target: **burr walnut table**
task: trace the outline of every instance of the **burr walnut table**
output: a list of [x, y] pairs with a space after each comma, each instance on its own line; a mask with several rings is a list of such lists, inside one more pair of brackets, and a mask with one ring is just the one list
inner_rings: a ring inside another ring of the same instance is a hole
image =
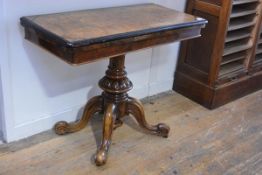
[[[112, 130], [122, 125], [122, 118], [127, 115], [131, 114], [136, 120], [141, 127], [153, 134], [159, 135], [163, 137], [168, 137], [169, 128], [166, 124], [149, 125], [146, 121], [142, 104], [134, 98], [128, 96], [127, 92], [134, 87], [128, 77], [124, 66], [125, 54], [129, 52], [151, 47], [158, 45], [192, 38], [200, 36], [201, 29], [205, 26], [206, 20], [179, 12], [154, 4], [141, 4], [137, 5], [78, 11], [52, 14], [31, 16], [21, 18], [21, 23], [25, 30], [25, 38], [51, 52], [63, 60], [70, 64], [75, 65], [83, 64], [99, 60], [106, 57], [110, 57], [109, 65], [105, 75], [99, 82], [99, 86], [103, 91], [102, 95], [94, 97], [86, 104], [82, 118], [76, 122], [70, 123], [63, 121], [57, 123], [54, 128], [56, 133], [61, 135], [78, 131], [85, 127], [89, 119], [94, 113], [99, 112], [104, 113], [102, 142], [96, 153], [95, 159], [96, 165], [102, 165], [106, 162], [111, 140]], [[134, 63], [140, 60], [133, 59]]]

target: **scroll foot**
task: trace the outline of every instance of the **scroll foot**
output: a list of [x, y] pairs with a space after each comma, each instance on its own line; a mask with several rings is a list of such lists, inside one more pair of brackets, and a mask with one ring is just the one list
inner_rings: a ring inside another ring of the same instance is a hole
[[151, 133], [157, 135], [167, 138], [169, 133], [170, 129], [166, 124], [160, 123], [156, 125], [149, 125], [146, 120], [145, 117], [144, 111], [141, 102], [133, 98], [129, 97], [129, 101], [127, 103], [127, 109], [128, 113], [133, 115], [140, 126]]
[[166, 138], [167, 138], [170, 130], [170, 127], [163, 123], [159, 123], [158, 125], [157, 123], [157, 131], [158, 135], [163, 137]]
[[113, 130], [117, 129], [117, 128], [122, 126], [123, 125], [123, 121], [120, 119], [116, 119], [114, 123]]
[[66, 133], [71, 133], [79, 131], [84, 128], [87, 124], [91, 116], [98, 112], [102, 111], [103, 106], [103, 100], [101, 96], [96, 96], [89, 100], [85, 107], [84, 112], [81, 119], [75, 122], [70, 123], [63, 121], [61, 121], [55, 124], [54, 129], [56, 133], [56, 134], [61, 135], [68, 134]]
[[56, 134], [60, 135], [64, 135], [69, 132], [68, 131], [67, 129], [69, 128], [69, 123], [65, 121], [59, 121], [61, 122], [57, 122], [54, 127], [54, 129], [56, 133]]

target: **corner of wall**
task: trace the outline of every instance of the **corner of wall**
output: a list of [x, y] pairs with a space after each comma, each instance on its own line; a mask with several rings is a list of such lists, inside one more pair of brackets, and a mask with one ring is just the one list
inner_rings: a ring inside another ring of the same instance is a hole
[[3, 106], [3, 102], [2, 87], [1, 72], [1, 66], [0, 68], [0, 140], [3, 140], [3, 123], [4, 113], [3, 109], [4, 111]]
[[5, 0], [0, 0], [0, 23], [4, 26], [0, 28], [0, 47], [1, 51], [0, 52], [1, 56], [0, 63], [0, 110], [0, 116], [1, 132], [3, 141], [8, 142], [8, 134], [7, 132], [9, 127], [11, 129], [13, 124], [11, 110], [6, 110], [12, 108], [12, 102], [11, 88], [10, 83], [11, 85], [10, 75], [8, 53], [8, 41], [7, 36], [8, 38], [7, 24], [6, 17]]
[[[3, 103], [2, 86], [2, 71], [1, 66], [2, 68], [1, 60], [0, 62], [0, 140], [3, 140], [3, 120], [4, 114], [3, 107]], [[4, 17], [3, 10], [3, 0], [0, 0], [0, 23], [4, 22], [3, 21], [3, 15]], [[3, 49], [4, 42], [3, 37], [4, 36], [2, 36], [4, 32], [2, 28], [0, 28], [0, 49], [2, 49]], [[0, 53], [3, 53], [3, 51], [1, 50]]]

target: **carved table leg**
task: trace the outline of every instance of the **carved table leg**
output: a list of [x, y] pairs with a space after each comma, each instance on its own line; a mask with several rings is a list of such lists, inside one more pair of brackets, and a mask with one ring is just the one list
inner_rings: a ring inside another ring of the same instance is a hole
[[113, 128], [114, 130], [118, 128], [119, 126], [120, 128], [123, 124], [123, 121], [120, 119], [116, 118], [116, 120], [115, 120]]
[[128, 113], [133, 115], [138, 123], [141, 127], [147, 130], [151, 133], [154, 134], [159, 135], [166, 138], [168, 135], [170, 129], [166, 124], [160, 123], [156, 125], [149, 125], [146, 120], [145, 117], [144, 111], [141, 102], [133, 98], [129, 97], [129, 99], [127, 103], [127, 111]]
[[167, 125], [161, 123], [157, 125], [149, 125], [146, 120], [142, 104], [137, 100], [128, 96], [127, 92], [132, 89], [133, 86], [131, 81], [127, 78], [127, 74], [124, 67], [125, 55], [121, 55], [111, 58], [110, 57], [110, 62], [105, 76], [99, 81], [99, 86], [103, 91], [102, 95], [92, 98], [87, 104], [85, 108], [84, 113], [82, 117], [78, 122], [68, 123], [64, 121], [58, 122], [55, 126], [55, 132], [61, 135], [78, 131], [82, 129], [87, 125], [88, 121], [93, 114], [97, 112], [104, 112], [103, 129], [103, 135], [101, 144], [96, 154], [95, 158], [95, 162], [97, 166], [103, 165], [106, 163], [107, 157], [111, 142], [111, 138], [113, 130], [122, 125], [122, 119], [125, 115], [132, 114], [135, 118], [141, 127], [153, 134], [159, 135], [163, 137], [168, 137], [169, 129]]
[[64, 135], [64, 134], [76, 132], [84, 128], [87, 124], [91, 116], [97, 112], [98, 112], [102, 111], [103, 107], [103, 100], [102, 96], [96, 96], [89, 100], [85, 107], [84, 112], [81, 119], [75, 122], [70, 123], [64, 122], [66, 121], [61, 121], [55, 124], [54, 129], [56, 133], [56, 134], [60, 135]]
[[117, 106], [117, 110], [116, 119], [114, 123], [114, 130], [123, 125], [123, 123], [122, 119], [126, 114], [126, 102], [120, 102], [122, 103], [118, 103]]
[[111, 138], [113, 129], [113, 125], [116, 117], [115, 110], [115, 105], [111, 103], [106, 108], [105, 115], [104, 113], [103, 130], [103, 136], [101, 144], [98, 150], [97, 151], [95, 158], [95, 162], [97, 166], [100, 166], [105, 164], [107, 159], [107, 156], [111, 142]]

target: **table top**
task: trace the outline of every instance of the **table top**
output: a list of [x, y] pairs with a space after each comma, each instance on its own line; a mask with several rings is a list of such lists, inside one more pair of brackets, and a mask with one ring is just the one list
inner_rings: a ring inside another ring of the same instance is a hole
[[[201, 18], [198, 18], [193, 16], [154, 4], [140, 4], [138, 5], [116, 7], [97, 9], [77, 11], [52, 14], [39, 15], [23, 17], [20, 19], [22, 24], [26, 29], [26, 38], [44, 47], [40, 42], [46, 42], [45, 45], [52, 44], [55, 46], [71, 48], [87, 47], [96, 44], [101, 44], [131, 38], [145, 36], [168, 31], [197, 27], [203, 27], [207, 21]], [[64, 55], [59, 54], [60, 57]], [[51, 52], [53, 51], [47, 48]]]

